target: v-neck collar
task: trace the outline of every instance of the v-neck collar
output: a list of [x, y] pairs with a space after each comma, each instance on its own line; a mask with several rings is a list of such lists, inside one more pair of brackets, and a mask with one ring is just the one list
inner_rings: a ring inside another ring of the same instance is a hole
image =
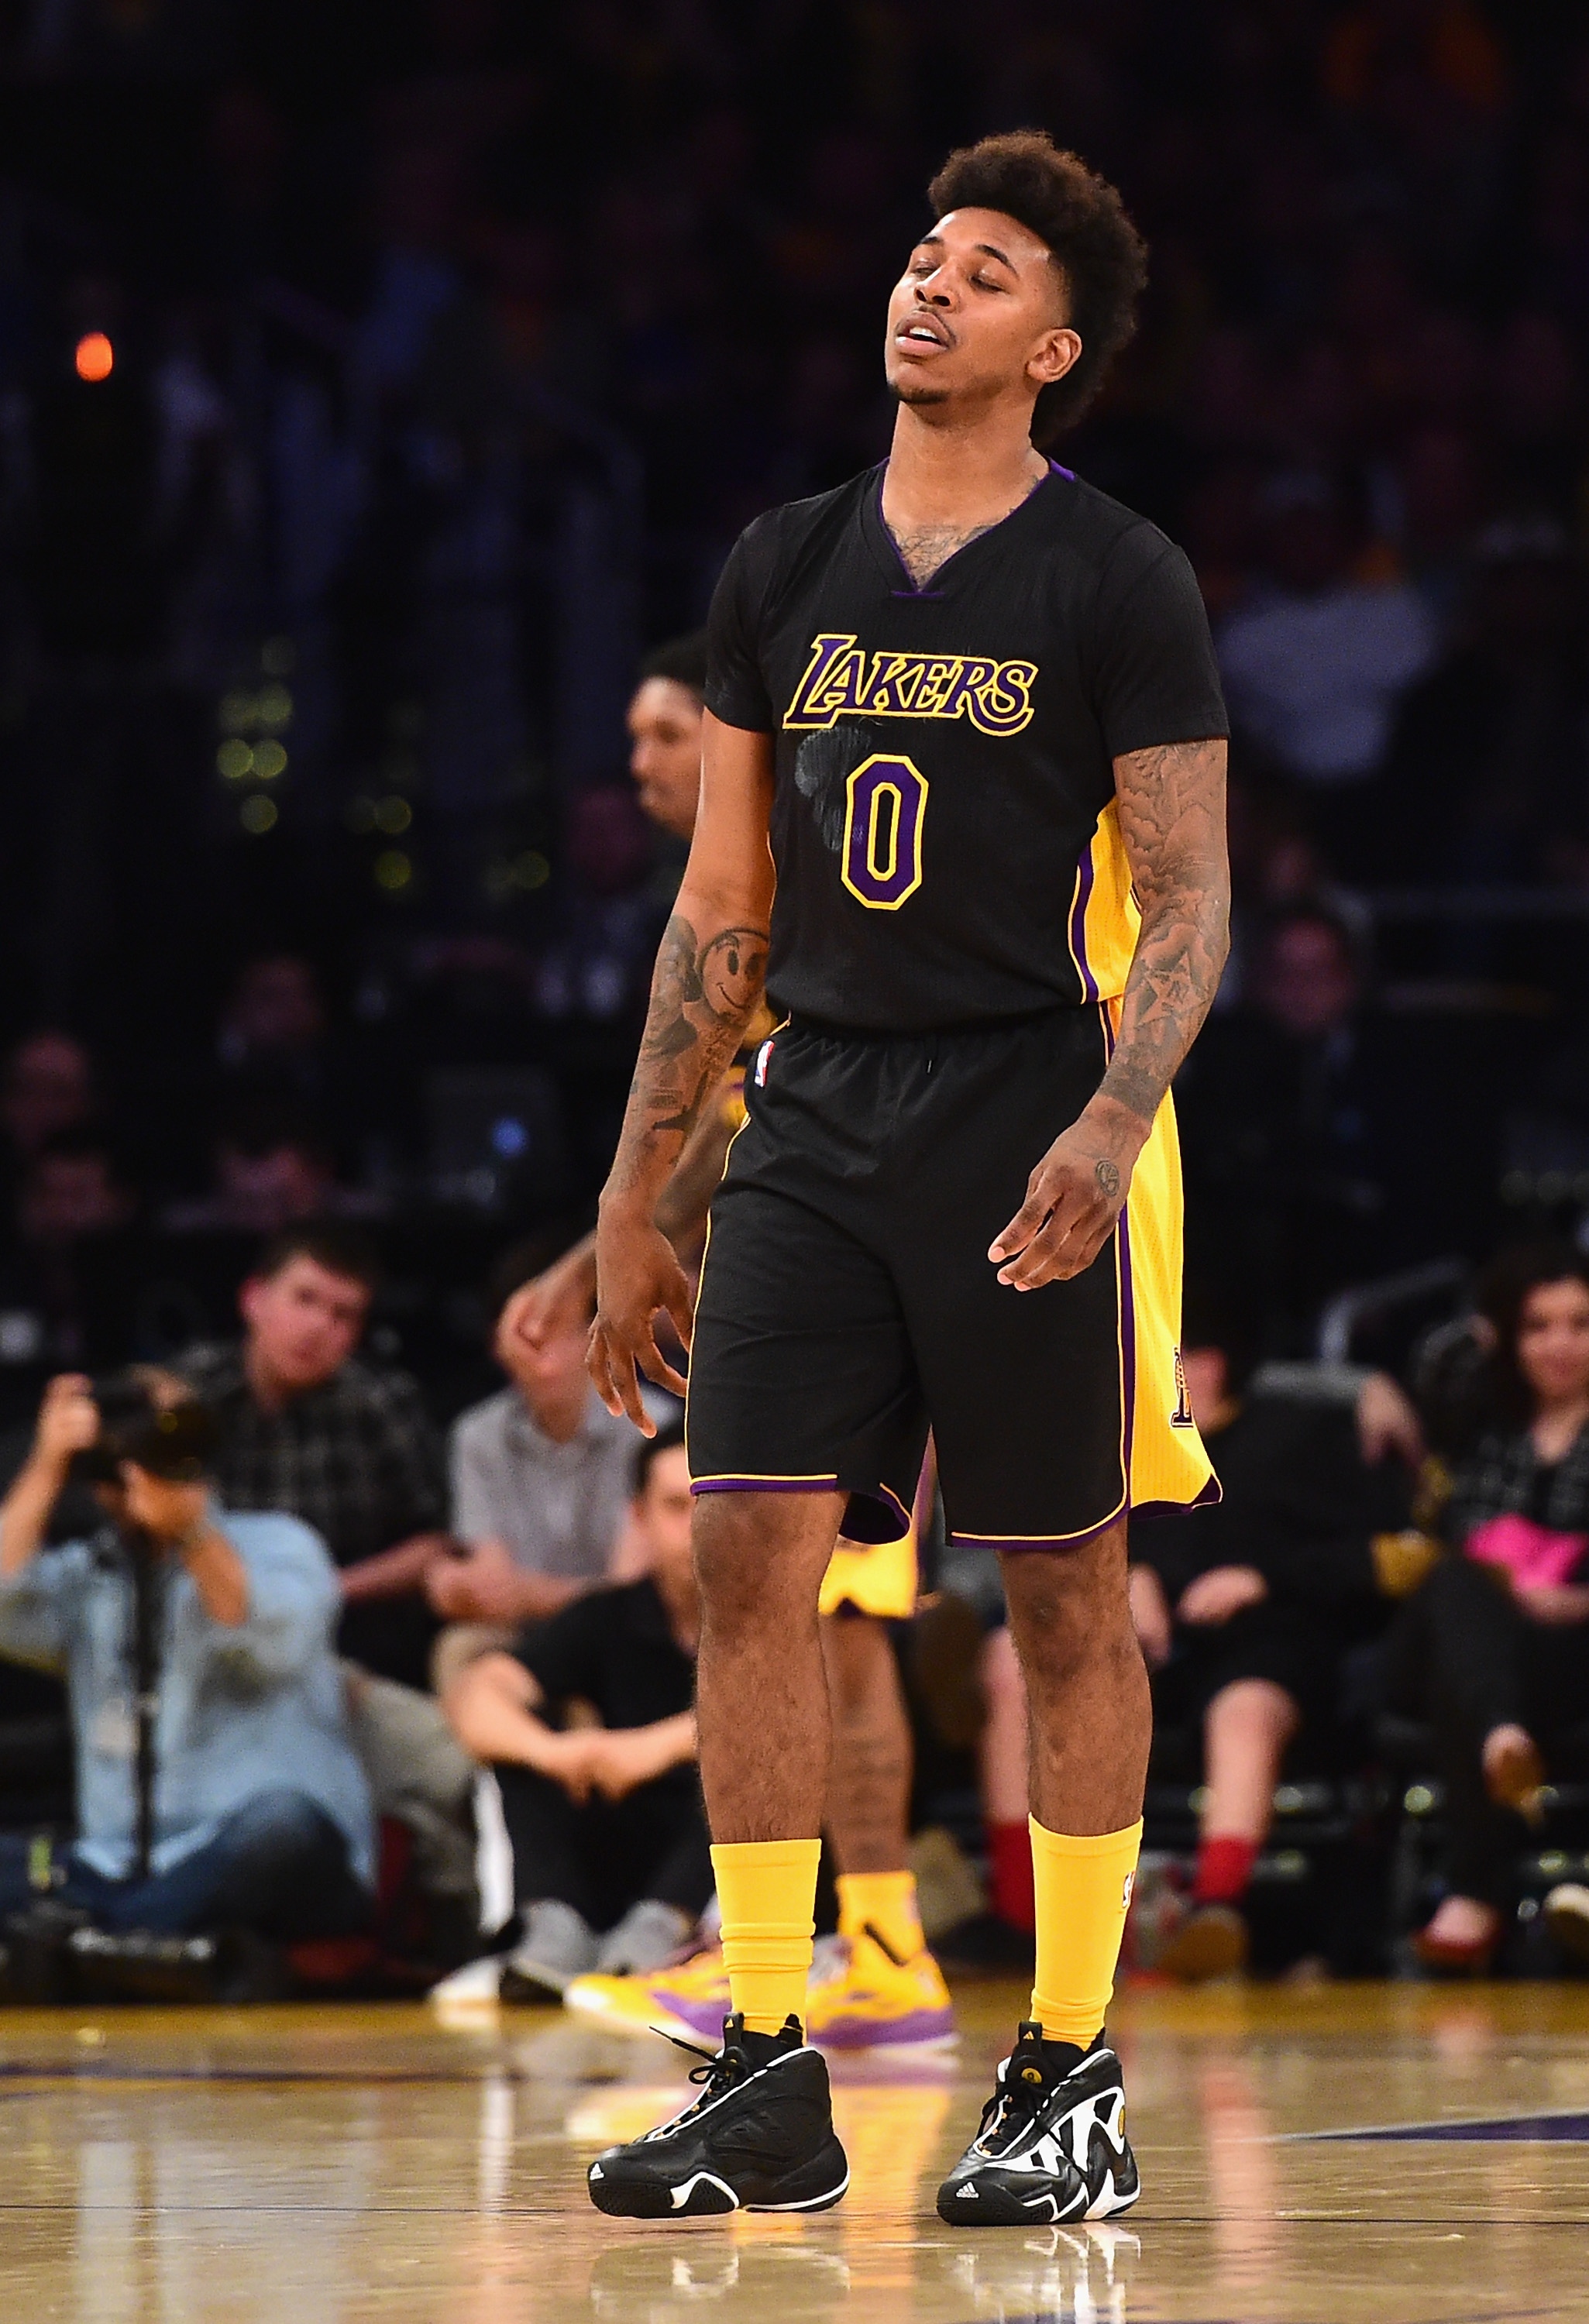
[[1023, 516], [1054, 479], [1074, 483], [1074, 473], [1050, 458], [1044, 475], [1035, 481], [1028, 493], [1004, 516], [953, 551], [920, 587], [915, 584], [881, 508], [888, 462], [879, 463], [863, 502], [863, 530], [891, 586], [892, 597], [928, 602], [946, 596], [945, 577], [969, 551], [992, 540]]

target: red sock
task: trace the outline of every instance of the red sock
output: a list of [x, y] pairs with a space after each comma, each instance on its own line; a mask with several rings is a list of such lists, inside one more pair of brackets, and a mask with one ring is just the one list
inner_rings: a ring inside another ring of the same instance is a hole
[[1244, 1837], [1227, 1835], [1204, 1836], [1199, 1844], [1193, 1891], [1193, 1901], [1198, 1904], [1236, 1904], [1249, 1887], [1259, 1845]]
[[1032, 1933], [1036, 1925], [1034, 1876], [1030, 1833], [1026, 1821], [1016, 1823], [989, 1823], [986, 1828], [990, 1861], [992, 1909], [1000, 1918], [1018, 1929]]

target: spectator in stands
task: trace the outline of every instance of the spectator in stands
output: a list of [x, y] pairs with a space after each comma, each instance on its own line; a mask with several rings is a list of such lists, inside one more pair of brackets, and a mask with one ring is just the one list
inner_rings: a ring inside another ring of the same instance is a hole
[[493, 1278], [494, 1352], [511, 1384], [460, 1416], [450, 1434], [451, 1534], [467, 1554], [437, 1561], [429, 1568], [427, 1591], [435, 1611], [456, 1626], [438, 1643], [438, 1692], [474, 1654], [508, 1646], [519, 1627], [550, 1616], [610, 1576], [632, 1498], [634, 1432], [625, 1417], [614, 1418], [593, 1391], [584, 1356], [594, 1305], [588, 1286], [572, 1282], [544, 1332], [534, 1340], [505, 1327], [514, 1312], [514, 1295], [541, 1274], [552, 1252], [540, 1240], [510, 1250]]
[[[0, 1836], [0, 1915], [35, 1910], [63, 1941], [82, 1918], [115, 1935], [167, 1935], [238, 1927], [281, 1940], [351, 1932], [370, 1913], [373, 1835], [368, 1792], [347, 1731], [342, 1684], [331, 1642], [339, 1601], [334, 1570], [320, 1541], [291, 1516], [235, 1514], [214, 1497], [204, 1462], [212, 1425], [180, 1379], [142, 1367], [108, 1384], [98, 1404], [86, 1377], [60, 1375], [47, 1388], [31, 1453], [0, 1507], [0, 1653], [60, 1666], [66, 1676], [77, 1748], [78, 1837], [42, 1864], [36, 1841]], [[89, 1460], [106, 1523], [97, 1536], [44, 1551], [45, 1529], [78, 1458]], [[159, 1701], [152, 1736], [142, 1748], [134, 1702], [141, 1693]], [[101, 1942], [91, 1953], [100, 1976], [121, 1956]]]
[[1450, 650], [1401, 704], [1386, 774], [1372, 800], [1381, 825], [1378, 876], [1423, 886], [1440, 880], [1482, 885], [1568, 880], [1582, 884], [1589, 872], [1589, 678], [1585, 668], [1586, 607], [1584, 572], [1564, 528], [1549, 521], [1492, 525], [1481, 539], [1471, 593]]
[[81, 1130], [92, 1122], [97, 1108], [92, 1063], [85, 1046], [73, 1036], [59, 1029], [41, 1029], [20, 1041], [7, 1057], [0, 1087], [0, 1125], [11, 1172], [37, 1154], [47, 1140], [64, 1132]]
[[162, 1220], [169, 1231], [186, 1233], [271, 1235], [303, 1220], [328, 1216], [367, 1216], [379, 1204], [337, 1185], [332, 1154], [318, 1130], [296, 1104], [267, 1100], [245, 1105], [219, 1133], [214, 1150], [214, 1183], [210, 1194], [169, 1205]]
[[[1489, 1964], [1503, 1934], [1521, 1815], [1537, 1816], [1548, 1757], [1589, 1715], [1589, 1259], [1566, 1247], [1538, 1250], [1515, 1269], [1509, 1293], [1497, 1302], [1492, 1379], [1501, 1415], [1456, 1465], [1444, 1528], [1455, 1554], [1442, 1561], [1407, 1608], [1392, 1643], [1391, 1699], [1433, 1721], [1447, 1825], [1446, 1895], [1416, 1944], [1429, 1966], [1474, 1969]], [[1589, 1951], [1589, 1892], [1575, 1885], [1547, 1900], [1551, 1924], [1578, 1951]]]
[[378, 1674], [424, 1688], [436, 1626], [422, 1594], [428, 1565], [447, 1547], [445, 1474], [441, 1450], [413, 1381], [402, 1373], [373, 1369], [356, 1355], [378, 1279], [378, 1264], [367, 1239], [355, 1226], [313, 1221], [283, 1231], [268, 1246], [238, 1296], [245, 1330], [242, 1343], [196, 1348], [178, 1366], [217, 1417], [222, 1436], [215, 1464], [218, 1489], [231, 1508], [286, 1512], [314, 1526], [342, 1572], [341, 1651]]
[[106, 1363], [123, 1356], [133, 1328], [138, 1265], [138, 1241], [132, 1230], [138, 1202], [122, 1177], [118, 1158], [104, 1134], [88, 1124], [53, 1131], [34, 1148], [23, 1165], [9, 1250], [0, 1250], [0, 1303], [14, 1317], [30, 1320], [13, 1328], [29, 1332], [36, 1355], [51, 1365]]
[[1374, 1273], [1383, 1259], [1382, 1229], [1390, 1196], [1386, 1122], [1390, 1098], [1376, 1033], [1363, 1022], [1362, 971], [1352, 930], [1327, 905], [1303, 899], [1277, 914], [1258, 935], [1243, 977], [1243, 1006], [1214, 1019], [1177, 1095], [1183, 1114], [1189, 1215], [1204, 1228], [1209, 1246], [1233, 1257], [1269, 1307], [1297, 1326], [1310, 1324], [1319, 1300], [1344, 1282]]
[[1438, 638], [1425, 601], [1409, 582], [1365, 577], [1358, 562], [1361, 547], [1340, 493], [1326, 477], [1298, 475], [1276, 479], [1267, 492], [1266, 586], [1222, 624], [1217, 643], [1233, 724], [1291, 779], [1307, 787], [1329, 853], [1348, 874], [1357, 820], [1352, 793], [1380, 770], [1398, 701], [1434, 659]]
[[1391, 1591], [1421, 1573], [1432, 1554], [1406, 1535], [1411, 1483], [1399, 1462], [1368, 1467], [1349, 1405], [1251, 1393], [1254, 1336], [1236, 1301], [1208, 1298], [1195, 1282], [1188, 1288], [1183, 1360], [1187, 1400], [1216, 1463], [1224, 1496], [1215, 1507], [1132, 1520], [1130, 1596], [1137, 1633], [1155, 1680], [1156, 1718], [1165, 1729], [1187, 1721], [1200, 1733], [1203, 1794], [1197, 1860], [1189, 1902], [1170, 1930], [1159, 1925], [1159, 1969], [1190, 1980], [1229, 1973], [1245, 1964], [1248, 1940], [1242, 1905], [1272, 1817], [1274, 1793], [1286, 1751], [1307, 1727], [1326, 1735], [1335, 1719], [1339, 1673], [1344, 1653], [1383, 1626]]
[[[515, 1899], [523, 1915], [523, 1938], [502, 1972], [503, 1997], [543, 1999], [590, 1968], [641, 1972], [657, 1967], [691, 1932], [714, 1885], [696, 1765], [693, 1692], [699, 1611], [690, 1547], [690, 1489], [681, 1424], [672, 1424], [634, 1452], [635, 1524], [644, 1541], [648, 1569], [642, 1579], [587, 1596], [521, 1638], [513, 1652], [494, 1652], [467, 1665], [445, 1705], [464, 1746], [494, 1768], [513, 1849]], [[599, 1725], [573, 1724], [570, 1705], [594, 1711]]]
[[703, 630], [670, 641], [654, 650], [642, 662], [639, 684], [625, 714], [631, 742], [630, 766], [643, 814], [663, 832], [687, 844], [692, 837], [698, 803], [707, 664], [707, 633]]

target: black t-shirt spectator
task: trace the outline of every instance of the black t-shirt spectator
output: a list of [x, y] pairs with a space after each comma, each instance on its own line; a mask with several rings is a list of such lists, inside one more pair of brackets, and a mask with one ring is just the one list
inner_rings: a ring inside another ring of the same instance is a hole
[[1208, 1439], [1224, 1497], [1216, 1507], [1133, 1519], [1129, 1532], [1132, 1560], [1155, 1568], [1172, 1604], [1194, 1579], [1215, 1567], [1249, 1566], [1262, 1573], [1275, 1601], [1339, 1614], [1377, 1598], [1372, 1537], [1407, 1524], [1409, 1489], [1405, 1471], [1390, 1461], [1372, 1470], [1361, 1460], [1353, 1414], [1338, 1406], [1270, 1397], [1248, 1399], [1228, 1426]]
[[591, 1703], [609, 1729], [631, 1729], [654, 1724], [692, 1709], [696, 1665], [674, 1639], [661, 1599], [650, 1577], [592, 1592], [520, 1637], [513, 1650], [553, 1708], [575, 1697]]

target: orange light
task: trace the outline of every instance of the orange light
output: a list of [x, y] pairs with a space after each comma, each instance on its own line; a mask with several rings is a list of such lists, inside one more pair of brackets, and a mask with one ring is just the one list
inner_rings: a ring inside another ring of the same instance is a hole
[[75, 349], [75, 367], [78, 376], [85, 382], [98, 383], [107, 378], [113, 370], [115, 358], [112, 342], [103, 332], [89, 332], [80, 338]]

